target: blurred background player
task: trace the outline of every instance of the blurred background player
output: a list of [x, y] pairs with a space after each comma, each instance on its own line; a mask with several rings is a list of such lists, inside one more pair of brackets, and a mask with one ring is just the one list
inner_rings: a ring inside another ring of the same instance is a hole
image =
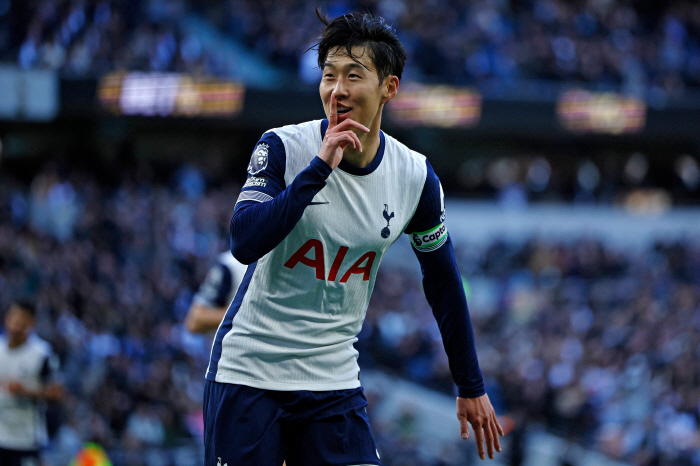
[[236, 260], [229, 251], [220, 254], [216, 263], [208, 272], [205, 279], [193, 299], [187, 314], [185, 321], [186, 328], [192, 333], [203, 333], [215, 330], [222, 320], [236, 292], [247, 267]]
[[0, 464], [4, 466], [26, 466], [39, 465], [39, 449], [44, 446], [47, 439], [45, 416], [43, 410], [43, 402], [60, 400], [63, 395], [63, 387], [53, 380], [58, 360], [53, 357], [48, 343], [31, 333], [34, 322], [35, 309], [31, 303], [24, 301], [15, 301], [6, 313], [4, 321], [4, 332], [0, 337]]

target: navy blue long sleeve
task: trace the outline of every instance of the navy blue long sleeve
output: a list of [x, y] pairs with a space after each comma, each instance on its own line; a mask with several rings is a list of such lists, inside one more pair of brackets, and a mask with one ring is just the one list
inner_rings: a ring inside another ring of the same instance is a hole
[[271, 199], [266, 202], [257, 202], [253, 200], [239, 200], [236, 205], [230, 226], [230, 245], [233, 256], [242, 263], [247, 264], [253, 263], [273, 249], [290, 233], [302, 216], [305, 209], [316, 195], [326, 184], [326, 180], [332, 171], [331, 167], [316, 156], [307, 168], [301, 171], [290, 185], [284, 189], [280, 189], [284, 184], [283, 174], [275, 173], [272, 166], [265, 170], [266, 177], [260, 176], [256, 178], [264, 180], [266, 190], [262, 191], [259, 186], [241, 192], [258, 194], [263, 193]]
[[448, 356], [449, 364], [460, 397], [474, 398], [485, 394], [483, 379], [478, 363], [474, 340], [474, 336], [461, 277], [456, 262], [451, 241], [445, 226], [444, 196], [438, 179], [429, 163], [425, 162], [428, 170], [426, 181], [415, 213], [404, 232], [409, 234], [414, 251], [420, 263], [423, 276], [424, 291], [440, 330], [445, 350]]
[[426, 298], [431, 307], [441, 333], [445, 350], [448, 356], [449, 364], [460, 397], [471, 398], [482, 396], [485, 392], [482, 374], [479, 367], [474, 340], [474, 336], [461, 277], [457, 267], [451, 241], [448, 235], [446, 242], [437, 250], [429, 252], [414, 251], [420, 263], [423, 276], [423, 284]]

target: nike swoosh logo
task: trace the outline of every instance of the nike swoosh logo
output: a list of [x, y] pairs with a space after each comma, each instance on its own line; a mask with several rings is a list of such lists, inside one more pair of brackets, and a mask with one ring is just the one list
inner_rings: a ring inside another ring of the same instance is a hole
[[310, 202], [309, 206], [310, 205], [314, 205], [327, 204], [330, 202]]

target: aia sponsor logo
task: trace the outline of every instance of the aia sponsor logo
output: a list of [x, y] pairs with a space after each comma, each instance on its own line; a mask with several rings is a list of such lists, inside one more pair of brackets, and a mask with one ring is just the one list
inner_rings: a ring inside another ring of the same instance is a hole
[[[292, 269], [299, 264], [301, 264], [315, 269], [315, 277], [320, 280], [326, 280], [326, 273], [323, 244], [318, 239], [310, 239], [295, 252], [286, 262], [283, 266]], [[353, 274], [361, 275], [364, 282], [369, 280], [373, 264], [376, 257], [377, 253], [373, 251], [369, 251], [364, 254], [347, 269], [340, 278], [340, 283], [344, 283], [348, 281]], [[336, 254], [327, 277], [327, 281], [335, 281], [340, 271], [349, 248], [345, 246], [341, 246]], [[313, 253], [313, 257], [309, 257], [309, 253]]]

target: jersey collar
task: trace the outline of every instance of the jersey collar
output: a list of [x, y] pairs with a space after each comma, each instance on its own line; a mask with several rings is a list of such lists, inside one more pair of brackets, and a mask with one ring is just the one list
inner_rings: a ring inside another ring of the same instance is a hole
[[[375, 171], [380, 164], [383, 158], [385, 147], [385, 138], [384, 134], [380, 129], [380, 145], [376, 155], [372, 161], [368, 166], [362, 168], [354, 165], [342, 159], [338, 166], [341, 170], [352, 175], [358, 176], [362, 176], [370, 174]], [[328, 125], [328, 119], [323, 119], [320, 126], [321, 132], [321, 138], [323, 141]]]

